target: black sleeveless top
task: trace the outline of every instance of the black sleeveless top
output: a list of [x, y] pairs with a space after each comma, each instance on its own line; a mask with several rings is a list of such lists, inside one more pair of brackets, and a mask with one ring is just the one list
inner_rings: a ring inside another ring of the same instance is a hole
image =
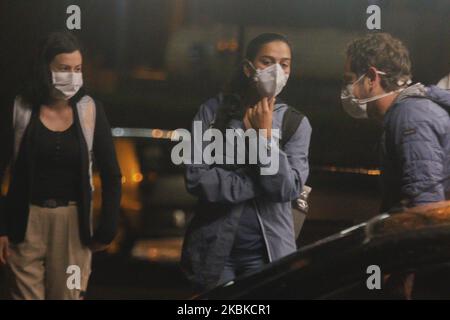
[[81, 157], [79, 140], [76, 128], [74, 124], [64, 131], [53, 131], [49, 129], [38, 119], [35, 142], [36, 154], [32, 191], [32, 200], [37, 201], [42, 200], [55, 199], [73, 201], [78, 201], [81, 187], [81, 176], [80, 169]]

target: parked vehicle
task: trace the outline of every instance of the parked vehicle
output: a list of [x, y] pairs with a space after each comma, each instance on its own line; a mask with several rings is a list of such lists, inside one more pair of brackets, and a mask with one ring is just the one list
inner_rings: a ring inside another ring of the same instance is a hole
[[[183, 167], [174, 165], [170, 159], [171, 149], [175, 143], [170, 140], [173, 131], [155, 129], [113, 128], [112, 130], [119, 163], [121, 168], [123, 188], [121, 205], [122, 211], [122, 219], [118, 236], [109, 250], [110, 253], [119, 252], [130, 254], [134, 258], [160, 262], [179, 263], [181, 248], [186, 224], [192, 213], [195, 200], [185, 189]], [[100, 192], [95, 192], [94, 207], [97, 213], [100, 209], [101, 197]], [[99, 188], [100, 180], [97, 174], [94, 181], [97, 191]]]
[[[380, 215], [364, 223], [357, 225], [305, 247], [279, 261], [269, 265], [260, 271], [220, 286], [195, 298], [200, 299], [387, 299], [394, 298], [429, 299], [450, 299], [450, 201], [442, 203], [414, 208], [400, 213]], [[373, 288], [373, 282], [377, 267], [380, 272], [380, 289]]]

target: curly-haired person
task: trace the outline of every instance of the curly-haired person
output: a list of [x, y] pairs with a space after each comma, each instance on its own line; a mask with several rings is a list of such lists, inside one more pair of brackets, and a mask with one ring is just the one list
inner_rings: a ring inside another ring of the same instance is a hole
[[448, 111], [450, 106], [450, 92], [434, 86], [427, 87], [419, 83], [411, 85], [411, 63], [408, 51], [401, 41], [386, 33], [371, 33], [350, 43], [347, 49], [347, 59], [345, 64], [344, 81], [341, 97], [344, 110], [355, 118], [368, 118], [377, 120], [382, 126], [382, 135], [380, 143], [380, 152], [383, 196], [381, 212], [393, 211], [403, 207], [408, 207], [443, 201], [449, 198], [450, 184], [450, 119]]

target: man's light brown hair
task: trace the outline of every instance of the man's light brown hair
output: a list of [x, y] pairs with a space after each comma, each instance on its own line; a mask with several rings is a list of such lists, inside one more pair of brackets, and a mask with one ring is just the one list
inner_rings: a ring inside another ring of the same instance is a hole
[[355, 73], [358, 77], [367, 72], [370, 67], [374, 67], [380, 71], [387, 73], [381, 76], [381, 85], [385, 91], [395, 90], [406, 85], [406, 82], [411, 79], [411, 63], [408, 50], [401, 41], [386, 33], [371, 33], [354, 40], [347, 46], [347, 57], [350, 58], [350, 65], [351, 71]]

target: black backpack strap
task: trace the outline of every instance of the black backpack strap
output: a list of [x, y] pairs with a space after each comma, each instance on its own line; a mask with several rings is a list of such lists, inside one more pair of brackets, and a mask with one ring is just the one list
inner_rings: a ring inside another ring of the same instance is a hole
[[288, 105], [288, 108], [283, 115], [281, 133], [280, 146], [283, 150], [286, 144], [289, 140], [295, 133], [300, 124], [304, 117], [304, 115], [299, 111]]

